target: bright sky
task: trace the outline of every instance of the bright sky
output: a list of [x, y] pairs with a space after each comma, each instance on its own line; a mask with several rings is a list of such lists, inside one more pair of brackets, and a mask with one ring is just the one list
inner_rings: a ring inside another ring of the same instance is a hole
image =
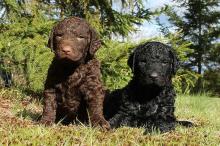
[[[144, 22], [142, 26], [138, 26], [139, 31], [130, 35], [130, 38], [133, 40], [140, 40], [144, 38], [150, 38], [163, 35], [159, 32], [159, 28], [156, 24], [155, 18], [149, 22]], [[146, 8], [150, 8], [152, 10], [163, 7], [165, 5], [174, 5], [175, 3], [170, 0], [146, 0], [144, 3], [144, 6], [145, 4]], [[169, 24], [168, 23], [167, 19], [165, 15], [162, 15], [159, 17], [162, 23], [167, 24]]]
[[[155, 18], [154, 18], [149, 22], [145, 21], [143, 24], [143, 25], [135, 27], [140, 31], [138, 31], [134, 33], [130, 34], [128, 39], [135, 40], [133, 41], [138, 41], [145, 38], [150, 38], [158, 36], [162, 36], [162, 34], [160, 32], [159, 27], [156, 22]], [[171, 0], [143, 0], [143, 5], [144, 3], [145, 8], [149, 8], [150, 10], [154, 10], [162, 7], [166, 5], [171, 5], [169, 6], [176, 4]], [[167, 21], [167, 17], [164, 15], [162, 15], [158, 17], [163, 24], [167, 24], [168, 26], [169, 22]], [[113, 2], [113, 7], [115, 10], [120, 11], [120, 1], [118, 4], [116, 0], [114, 4]], [[115, 37], [118, 39], [121, 39], [117, 37]]]

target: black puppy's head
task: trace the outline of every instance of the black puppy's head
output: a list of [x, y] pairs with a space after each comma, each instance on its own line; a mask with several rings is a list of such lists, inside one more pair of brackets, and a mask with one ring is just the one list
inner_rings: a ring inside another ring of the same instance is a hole
[[55, 57], [60, 60], [69, 60], [73, 62], [83, 62], [83, 60], [93, 57], [95, 53], [99, 48], [101, 44], [100, 40], [98, 38], [96, 31], [83, 19], [76, 17], [71, 17], [63, 20], [59, 22], [53, 27], [48, 43], [48, 47], [55, 53]]
[[172, 48], [162, 43], [158, 42], [149, 42], [142, 45], [138, 46], [130, 56], [128, 60], [128, 64], [132, 70], [134, 74], [134, 80], [143, 86], [150, 85], [154, 85], [161, 87], [171, 84], [171, 78], [176, 72], [179, 66], [179, 63], [176, 55], [173, 51]]

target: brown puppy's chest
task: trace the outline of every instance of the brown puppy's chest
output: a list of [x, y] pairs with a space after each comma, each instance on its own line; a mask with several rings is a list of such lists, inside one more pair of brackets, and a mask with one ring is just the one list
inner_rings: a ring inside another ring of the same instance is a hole
[[[81, 65], [76, 68], [73, 72], [73, 73], [64, 78], [63, 78], [61, 82], [55, 85], [55, 87], [57, 91], [57, 100], [58, 106], [61, 106], [69, 109], [73, 108], [76, 104], [76, 103], [80, 103], [81, 106], [84, 102], [85, 103], [87, 97], [86, 96], [81, 90], [81, 87], [88, 83], [85, 81], [89, 80], [87, 79], [93, 76], [94, 64], [97, 66], [95, 68], [99, 70], [99, 62], [96, 60], [92, 60], [85, 64]], [[93, 64], [93, 69], [91, 69], [91, 67]], [[84, 105], [82, 106], [87, 106], [85, 105]]]
[[[64, 80], [55, 86], [57, 92], [57, 96], [56, 97], [58, 105], [64, 107], [69, 108], [73, 107], [76, 101], [81, 103], [84, 97], [83, 93], [80, 91], [80, 87], [81, 83], [84, 79], [85, 77], [81, 78], [83, 77], [76, 72], [78, 71], [75, 71], [72, 75], [68, 76], [68, 78]], [[82, 77], [79, 77], [80, 76]]]
[[82, 93], [80, 91], [78, 86], [72, 86], [71, 89], [67, 86], [66, 87], [65, 83], [65, 82], [58, 85], [56, 85], [56, 90], [58, 91], [57, 94], [57, 100], [58, 104], [64, 106], [69, 106], [67, 105], [71, 106], [71, 101], [73, 101], [74, 99], [74, 101], [78, 100], [76, 101], [81, 101], [83, 97], [82, 98]]

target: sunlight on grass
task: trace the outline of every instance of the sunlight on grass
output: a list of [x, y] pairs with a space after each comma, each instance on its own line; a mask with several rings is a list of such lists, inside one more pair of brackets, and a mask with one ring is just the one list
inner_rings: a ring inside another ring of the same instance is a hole
[[187, 120], [194, 122], [196, 126], [194, 127], [188, 128], [181, 126], [177, 126], [176, 130], [168, 133], [161, 134], [156, 131], [150, 134], [143, 135], [144, 129], [142, 128], [136, 128], [122, 127], [118, 129], [113, 129], [109, 131], [104, 131], [98, 128], [94, 128], [83, 125], [74, 125], [64, 126], [60, 124], [55, 124], [49, 127], [37, 124], [36, 119], [40, 114], [42, 110], [42, 107], [39, 101], [35, 100], [23, 103], [26, 96], [17, 91], [0, 91], [0, 99], [9, 102], [11, 108], [3, 110], [8, 110], [13, 114], [10, 116], [0, 112], [0, 145], [32, 145], [36, 146], [43, 145], [55, 146], [56, 145], [63, 145], [67, 146], [74, 145], [106, 145], [111, 146], [126, 145], [144, 145], [148, 146], [157, 145], [218, 145], [220, 142], [220, 111], [219, 113], [220, 105], [220, 98], [213, 97], [209, 97], [205, 95], [179, 95], [176, 100], [176, 114], [178, 119]]

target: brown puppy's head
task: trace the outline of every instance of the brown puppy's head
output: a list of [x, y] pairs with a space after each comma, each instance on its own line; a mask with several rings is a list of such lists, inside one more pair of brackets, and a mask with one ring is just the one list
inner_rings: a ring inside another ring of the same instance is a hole
[[55, 57], [60, 60], [67, 60], [80, 63], [84, 62], [87, 59], [91, 59], [100, 46], [100, 42], [94, 29], [90, 27], [90, 25], [84, 20], [80, 18], [76, 17], [71, 17], [65, 19], [61, 21], [53, 27], [48, 43], [48, 47], [55, 53]]

